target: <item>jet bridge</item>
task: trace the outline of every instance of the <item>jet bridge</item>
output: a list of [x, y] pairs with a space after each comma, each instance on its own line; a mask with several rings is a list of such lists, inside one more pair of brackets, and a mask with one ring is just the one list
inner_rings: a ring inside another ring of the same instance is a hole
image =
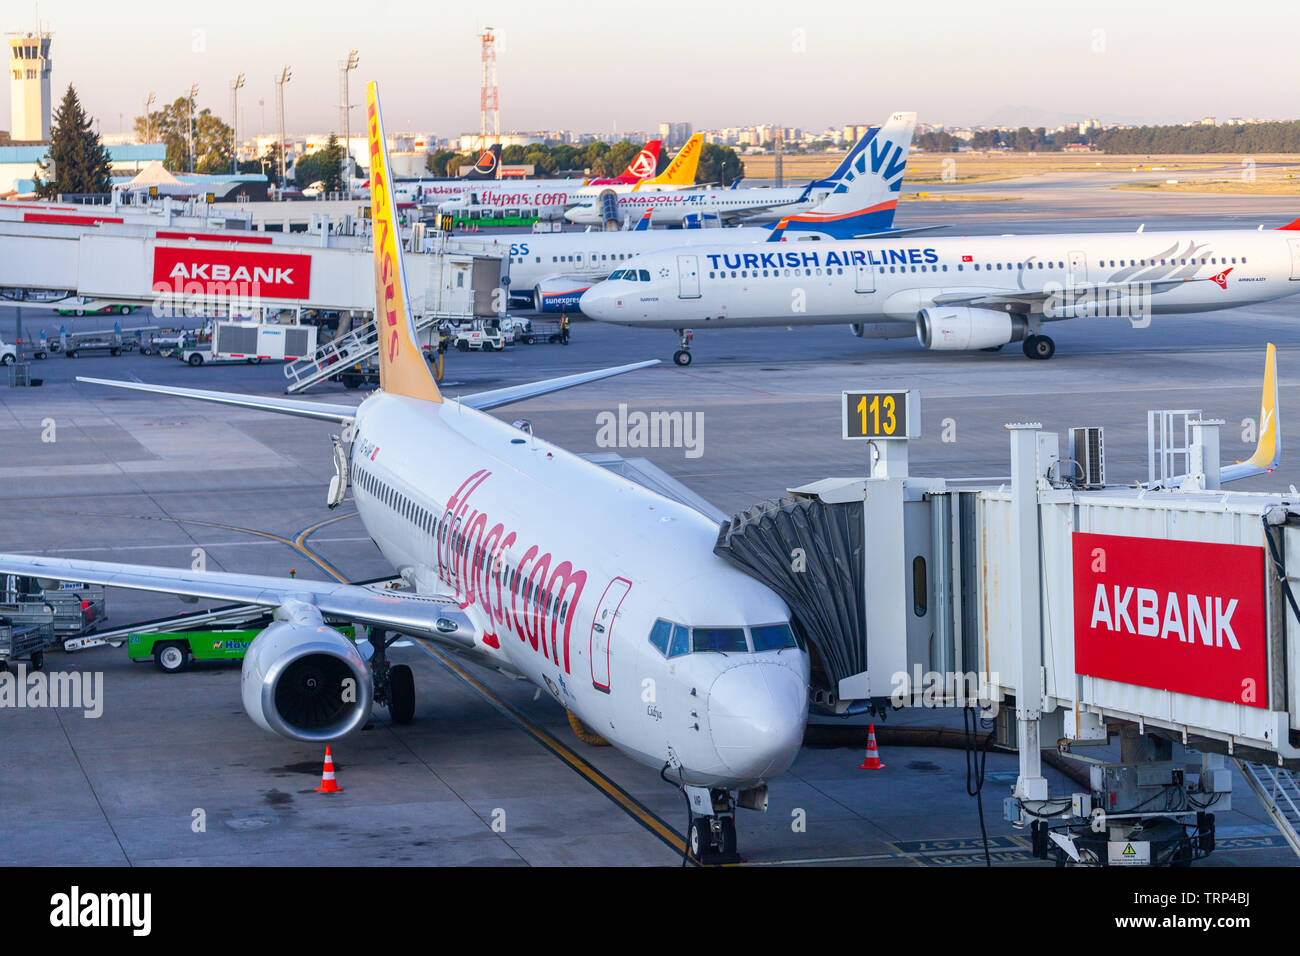
[[[1008, 477], [973, 479], [918, 478], [907, 474], [907, 438], [917, 436], [919, 396], [913, 391], [844, 393], [844, 437], [866, 440], [871, 468], [866, 477], [825, 479], [738, 514], [720, 526], [716, 552], [782, 594], [812, 651], [814, 706], [833, 713], [886, 713], [899, 706], [977, 707], [995, 714], [999, 740], [1020, 752], [1020, 776], [1003, 809], [1008, 820], [1033, 832], [1035, 853], [1071, 865], [1169, 864], [1199, 859], [1214, 848], [1214, 811], [1232, 807], [1227, 759], [1235, 760], [1281, 831], [1300, 854], [1300, 790], [1291, 771], [1300, 770], [1300, 608], [1291, 590], [1300, 573], [1300, 495], [1225, 491], [1223, 481], [1272, 470], [1278, 449], [1275, 378], [1270, 365], [1264, 397], [1273, 419], [1253, 462], [1219, 468], [1218, 423], [1186, 409], [1151, 416], [1152, 444], [1161, 458], [1146, 485], [1118, 486], [1105, 479], [1104, 432], [1099, 426], [1071, 430], [1066, 444], [1034, 423], [1007, 425], [1011, 463]], [[1086, 767], [1092, 784], [1083, 792], [1051, 794], [1041, 768], [1043, 750], [1054, 750]], [[1175, 460], [1189, 470], [1171, 475]]]

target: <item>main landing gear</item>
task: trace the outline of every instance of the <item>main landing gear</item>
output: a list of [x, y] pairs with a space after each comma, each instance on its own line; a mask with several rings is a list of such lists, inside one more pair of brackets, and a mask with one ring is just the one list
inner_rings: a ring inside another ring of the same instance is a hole
[[693, 336], [693, 331], [689, 329], [677, 329], [680, 339], [680, 348], [674, 354], [673, 359], [676, 365], [683, 367], [690, 365], [692, 360], [690, 349]]
[[1053, 357], [1055, 350], [1054, 341], [1048, 336], [1040, 334], [1032, 334], [1023, 339], [1022, 348], [1024, 353], [1029, 359], [1046, 360]]
[[408, 724], [413, 720], [415, 709], [415, 691], [413, 673], [410, 667], [404, 664], [389, 665], [385, 651], [401, 635], [391, 632], [379, 632], [370, 636], [374, 651], [369, 662], [374, 684], [374, 699], [376, 703], [387, 706], [394, 724]]

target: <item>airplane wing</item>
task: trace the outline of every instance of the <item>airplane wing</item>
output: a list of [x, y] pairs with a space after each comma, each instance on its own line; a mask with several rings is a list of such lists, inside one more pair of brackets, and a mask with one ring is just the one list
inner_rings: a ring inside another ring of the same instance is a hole
[[468, 615], [450, 598], [345, 583], [220, 572], [202, 572], [186, 569], [10, 554], [0, 554], [0, 573], [78, 581], [114, 587], [228, 601], [273, 608], [294, 604], [312, 606], [325, 615], [428, 638], [472, 647], [476, 630]]
[[257, 396], [172, 386], [165, 386], [78, 376], [76, 380], [80, 382], [181, 397], [302, 417], [344, 423], [351, 422], [356, 416], [356, 406]]
[[932, 225], [898, 228], [893, 228], [885, 230], [855, 234], [853, 238], [872, 238], [893, 237], [923, 233], [948, 228], [948, 224], [936, 224]]
[[480, 410], [488, 410], [549, 393], [660, 364], [660, 360], [656, 359], [529, 383], [477, 393], [460, 399], [462, 404]]
[[[79, 382], [180, 397], [295, 416], [342, 423], [354, 421], [357, 411], [357, 406], [240, 394], [180, 387], [84, 377], [76, 377]], [[658, 359], [496, 389], [461, 397], [460, 404], [480, 410], [486, 410], [659, 364]]]

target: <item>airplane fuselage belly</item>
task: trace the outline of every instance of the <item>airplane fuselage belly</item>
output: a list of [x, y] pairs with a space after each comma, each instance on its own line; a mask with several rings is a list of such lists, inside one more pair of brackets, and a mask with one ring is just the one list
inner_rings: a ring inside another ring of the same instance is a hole
[[[720, 623], [757, 613], [759, 624], [789, 619], [778, 598], [712, 554], [717, 529], [706, 518], [482, 413], [447, 402], [437, 406], [378, 393], [363, 403], [354, 440], [351, 478], [359, 514], [382, 553], [423, 592], [451, 595], [480, 629], [473, 655], [477, 661], [529, 679], [624, 752], [649, 765], [661, 766], [672, 752], [687, 770], [690, 781], [719, 785], [736, 781], [714, 747], [703, 702], [709, 686], [724, 669], [751, 661], [706, 654], [668, 661], [647, 640], [655, 618]], [[806, 657], [783, 657], [807, 685]], [[556, 507], [562, 496], [583, 502], [582, 515]], [[677, 686], [685, 679], [699, 683], [695, 702]], [[680, 671], [689, 659], [689, 679]]]

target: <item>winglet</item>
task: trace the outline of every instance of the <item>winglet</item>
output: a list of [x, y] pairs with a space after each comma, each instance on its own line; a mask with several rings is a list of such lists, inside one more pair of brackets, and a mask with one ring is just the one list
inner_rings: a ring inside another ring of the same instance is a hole
[[372, 81], [367, 84], [366, 109], [369, 154], [371, 162], [371, 212], [376, 286], [376, 324], [379, 330], [380, 387], [386, 392], [441, 403], [442, 397], [416, 340], [415, 326], [409, 311], [409, 301], [399, 223], [393, 194], [389, 187], [392, 177], [376, 83]]
[[1278, 395], [1278, 384], [1276, 372], [1276, 347], [1270, 342], [1267, 347], [1265, 370], [1262, 393], [1257, 446], [1253, 455], [1245, 461], [1221, 468], [1220, 476], [1221, 482], [1272, 472], [1280, 462], [1282, 445], [1281, 440]]
[[652, 185], [689, 186], [694, 184], [702, 152], [703, 133], [695, 133], [685, 144], [661, 174], [653, 178], [641, 181], [642, 183]]
[[784, 241], [784, 233], [789, 223], [789, 217], [784, 217], [775, 225], [765, 242], [777, 242]]
[[636, 225], [633, 231], [647, 231], [650, 227], [654, 207], [648, 207]]

